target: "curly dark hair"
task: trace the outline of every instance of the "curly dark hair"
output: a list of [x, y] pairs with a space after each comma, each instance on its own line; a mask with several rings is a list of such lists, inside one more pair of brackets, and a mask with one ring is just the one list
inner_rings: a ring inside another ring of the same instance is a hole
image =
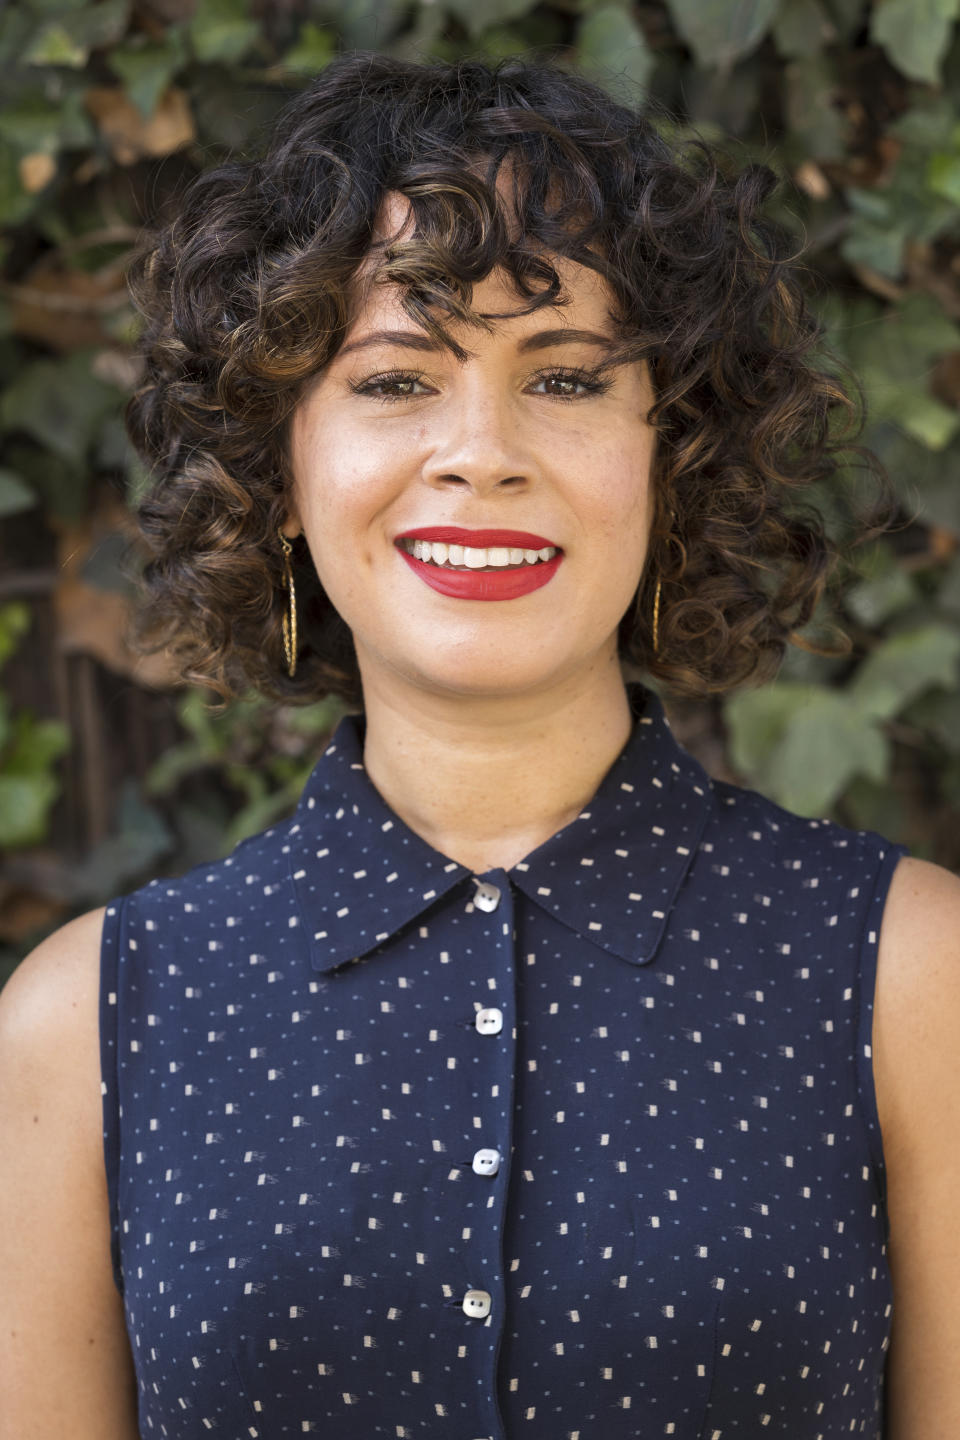
[[[281, 635], [286, 596], [278, 535], [292, 491], [287, 424], [308, 380], [335, 356], [349, 323], [360, 266], [370, 254], [375, 218], [388, 189], [401, 192], [412, 205], [416, 233], [381, 249], [377, 272], [398, 285], [409, 316], [462, 359], [438, 316], [486, 326], [470, 307], [473, 284], [502, 266], [531, 311], [562, 294], [550, 252], [593, 269], [608, 283], [618, 314], [616, 363], [643, 359], [649, 364], [655, 401], [646, 419], [657, 430], [654, 519], [643, 577], [619, 628], [620, 658], [682, 695], [703, 696], [773, 676], [789, 642], [824, 655], [847, 654], [852, 646], [842, 630], [832, 646], [801, 637], [842, 555], [809, 488], [832, 481], [832, 502], [853, 455], [880, 483], [856, 544], [890, 525], [896, 506], [880, 462], [857, 443], [864, 402], [857, 381], [826, 355], [819, 322], [805, 300], [791, 233], [761, 212], [779, 180], [766, 164], [737, 165], [715, 144], [673, 138], [656, 109], [624, 106], [583, 76], [542, 61], [413, 63], [362, 50], [341, 56], [284, 108], [260, 160], [230, 160], [195, 177], [170, 219], [147, 231], [130, 264], [129, 287], [142, 317], [143, 377], [125, 412], [128, 434], [155, 478], [137, 513], [144, 560], [132, 642], [144, 653], [168, 649], [183, 681], [206, 685], [227, 701], [251, 687], [275, 700], [311, 702], [330, 694], [363, 705], [352, 634], [322, 590], [302, 535], [293, 544], [300, 634], [296, 677], [288, 676]], [[506, 221], [496, 176], [508, 160], [516, 227]], [[661, 580], [657, 651], [650, 635], [656, 579]]]

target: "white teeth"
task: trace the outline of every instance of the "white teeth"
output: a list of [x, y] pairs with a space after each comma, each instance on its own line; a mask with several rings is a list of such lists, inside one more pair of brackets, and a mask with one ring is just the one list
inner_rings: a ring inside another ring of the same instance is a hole
[[499, 546], [483, 548], [416, 539], [401, 541], [405, 549], [419, 560], [451, 568], [485, 569], [534, 564], [551, 559], [557, 552], [556, 547], [547, 546], [539, 550]]

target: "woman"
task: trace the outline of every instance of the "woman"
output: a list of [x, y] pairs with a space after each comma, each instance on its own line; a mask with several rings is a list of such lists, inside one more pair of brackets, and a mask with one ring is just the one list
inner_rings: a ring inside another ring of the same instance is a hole
[[756, 793], [714, 780], [673, 739], [657, 694], [627, 673], [638, 665], [682, 693], [710, 693], [769, 676], [813, 610], [834, 557], [818, 517], [790, 496], [835, 474], [836, 417], [851, 402], [811, 355], [817, 336], [774, 228], [759, 215], [770, 173], [723, 177], [708, 154], [676, 152], [654, 128], [585, 81], [544, 65], [410, 65], [363, 53], [338, 59], [284, 114], [264, 160], [202, 175], [133, 269], [147, 367], [128, 424], [157, 481], [139, 516], [149, 552], [141, 643], [168, 644], [191, 681], [309, 701], [333, 692], [351, 703], [290, 820], [244, 842], [228, 859], [150, 884], [62, 927], [27, 958], [2, 997], [3, 1440], [207, 1436], [643, 1437], [937, 1440], [960, 1432], [960, 1271], [952, 1200], [960, 1182], [959, 881], [881, 836], [791, 814]]

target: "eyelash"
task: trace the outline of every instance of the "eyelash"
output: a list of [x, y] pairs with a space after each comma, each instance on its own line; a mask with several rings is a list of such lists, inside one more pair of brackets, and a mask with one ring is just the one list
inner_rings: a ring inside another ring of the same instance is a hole
[[[404, 370], [394, 370], [377, 375], [358, 383], [350, 382], [350, 389], [357, 395], [373, 398], [384, 404], [396, 403], [402, 400], [421, 397], [413, 395], [376, 395], [376, 389], [387, 385], [412, 382], [421, 383], [424, 378], [423, 372]], [[550, 369], [538, 372], [532, 378], [535, 383], [545, 379], [556, 379], [567, 382], [574, 382], [584, 386], [587, 395], [598, 395], [609, 391], [612, 379], [604, 377], [602, 368], [593, 369]], [[585, 395], [570, 395], [556, 394], [542, 397], [555, 399], [565, 403], [587, 398]]]

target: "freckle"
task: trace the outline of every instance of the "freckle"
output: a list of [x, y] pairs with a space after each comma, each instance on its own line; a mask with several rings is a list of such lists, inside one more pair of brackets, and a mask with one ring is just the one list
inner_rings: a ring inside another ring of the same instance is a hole
[[33, 1123], [38, 1123], [39, 1118], [36, 1114], [33, 1118]]

